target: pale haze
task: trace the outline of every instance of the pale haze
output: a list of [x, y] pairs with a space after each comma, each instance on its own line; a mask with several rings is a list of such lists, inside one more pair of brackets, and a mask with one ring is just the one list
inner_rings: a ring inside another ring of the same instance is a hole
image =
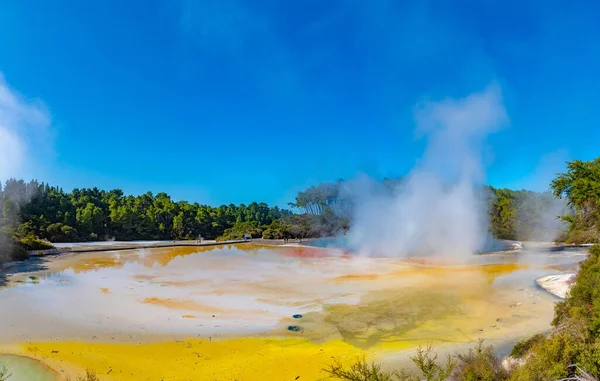
[[406, 184], [391, 194], [383, 189], [383, 185], [365, 176], [361, 176], [348, 183], [346, 191], [354, 206], [352, 216], [352, 227], [348, 235], [349, 244], [367, 255], [433, 255], [458, 259], [469, 256], [485, 245], [487, 235], [486, 204], [479, 201], [482, 194], [475, 189], [485, 182], [485, 168], [483, 161], [486, 137], [508, 124], [508, 117], [503, 104], [501, 90], [497, 85], [491, 85], [482, 91], [471, 94], [461, 99], [445, 99], [438, 101], [428, 101], [416, 108], [415, 115], [416, 131], [427, 138], [427, 146], [422, 158], [406, 177]]
[[35, 166], [46, 157], [51, 151], [50, 118], [43, 103], [37, 100], [29, 100], [25, 98], [9, 86], [0, 72], [0, 179], [6, 179], [10, 177], [17, 177], [22, 178], [25, 174], [31, 175], [37, 172]]

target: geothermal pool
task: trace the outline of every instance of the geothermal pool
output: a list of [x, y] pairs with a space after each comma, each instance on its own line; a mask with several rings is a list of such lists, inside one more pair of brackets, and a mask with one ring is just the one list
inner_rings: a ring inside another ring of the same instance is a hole
[[240, 246], [164, 248], [67, 255], [42, 259], [30, 265], [30, 272], [13, 275], [7, 286], [0, 290], [0, 351], [41, 360], [61, 375], [77, 375], [90, 368], [96, 371], [102, 380], [276, 379], [293, 380], [298, 376], [310, 380], [322, 377], [321, 369], [337, 357], [353, 358], [364, 354], [390, 367], [399, 366], [417, 346], [430, 343], [442, 350], [463, 347], [481, 337], [501, 349], [519, 338], [548, 329], [557, 298], [536, 287], [534, 279], [575, 267], [586, 255], [578, 252], [532, 253], [471, 256], [462, 265], [403, 258], [358, 258], [336, 250], [305, 247], [273, 247], [245, 244]]

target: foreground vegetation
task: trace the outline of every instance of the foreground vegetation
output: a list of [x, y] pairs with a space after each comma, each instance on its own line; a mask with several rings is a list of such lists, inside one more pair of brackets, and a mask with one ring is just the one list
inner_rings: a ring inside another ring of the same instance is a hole
[[0, 367], [0, 381], [8, 381], [9, 379], [12, 375], [4, 365], [3, 365], [1, 366]]

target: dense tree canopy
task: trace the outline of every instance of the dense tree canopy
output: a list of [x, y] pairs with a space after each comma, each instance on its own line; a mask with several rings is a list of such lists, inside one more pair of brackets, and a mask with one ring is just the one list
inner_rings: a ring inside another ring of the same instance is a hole
[[76, 189], [68, 193], [57, 187], [52, 187], [47, 184], [10, 179], [0, 190], [0, 226], [8, 230], [30, 234], [54, 242], [102, 240], [110, 238], [126, 240], [157, 239], [161, 240], [178, 239], [195, 239], [199, 236], [208, 239], [213, 239], [222, 234], [237, 223], [253, 222], [260, 226], [269, 225], [275, 220], [293, 214], [288, 211], [262, 203], [253, 202], [248, 205], [224, 205], [216, 207], [183, 201], [175, 202], [165, 193], [146, 193], [138, 196], [126, 195], [120, 190]]
[[567, 201], [575, 210], [575, 215], [563, 216], [563, 219], [570, 223], [570, 228], [566, 238], [567, 242], [600, 242], [600, 157], [594, 160], [585, 162], [586, 161], [575, 160], [568, 163], [567, 172], [558, 175], [551, 183], [551, 188], [555, 196], [560, 197], [564, 197]]

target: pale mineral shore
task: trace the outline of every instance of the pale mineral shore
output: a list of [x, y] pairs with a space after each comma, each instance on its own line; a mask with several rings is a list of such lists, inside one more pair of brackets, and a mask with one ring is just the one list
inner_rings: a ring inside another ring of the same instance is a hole
[[536, 279], [536, 283], [543, 289], [552, 294], [560, 298], [564, 299], [570, 290], [574, 282], [575, 273], [564, 273], [566, 274], [561, 274], [545, 276], [540, 278]]

